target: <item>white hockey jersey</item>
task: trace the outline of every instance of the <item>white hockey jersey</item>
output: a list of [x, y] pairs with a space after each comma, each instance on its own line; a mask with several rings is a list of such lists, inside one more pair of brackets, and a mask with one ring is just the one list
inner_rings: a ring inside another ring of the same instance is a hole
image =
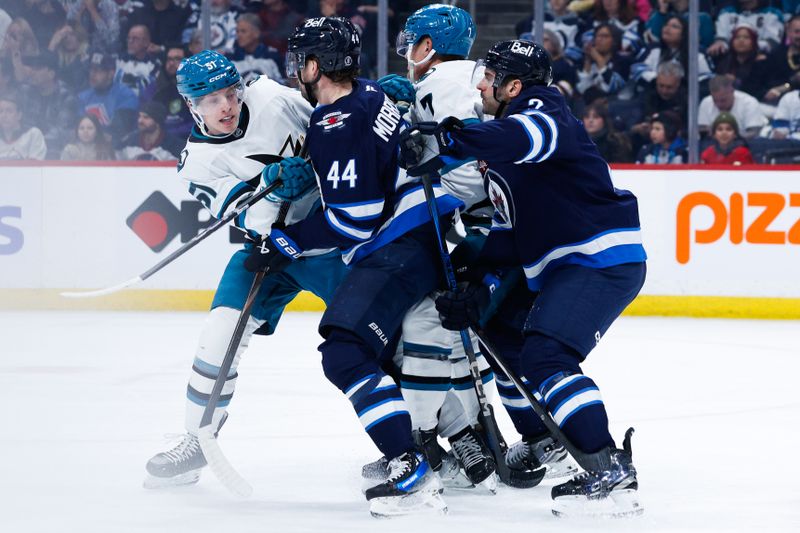
[[[426, 121], [441, 121], [449, 115], [464, 121], [483, 121], [483, 107], [480, 93], [471, 79], [476, 62], [468, 60], [454, 60], [440, 63], [433, 67], [415, 84], [416, 100], [410, 112], [411, 123]], [[457, 166], [444, 167], [441, 171], [441, 184], [447, 192], [463, 201], [466, 207], [465, 211], [471, 214], [491, 217], [493, 208], [489, 205], [481, 209], [479, 214], [471, 209], [486, 198], [482, 177], [478, 170], [476, 160], [465, 160]], [[437, 151], [435, 138], [427, 137], [432, 150]]]
[[[297, 90], [283, 86], [265, 77], [250, 82], [245, 89], [239, 128], [232, 134], [224, 138], [214, 138], [203, 135], [197, 127], [193, 128], [178, 164], [178, 176], [187, 182], [190, 191], [217, 219], [222, 217], [261, 185], [261, 172], [266, 165], [299, 154], [304, 140], [312, 108]], [[255, 238], [268, 233], [279, 212], [281, 202], [264, 199], [247, 210], [235, 220], [235, 225]], [[318, 205], [320, 192], [316, 189], [292, 204], [284, 222], [288, 225], [303, 219]]]

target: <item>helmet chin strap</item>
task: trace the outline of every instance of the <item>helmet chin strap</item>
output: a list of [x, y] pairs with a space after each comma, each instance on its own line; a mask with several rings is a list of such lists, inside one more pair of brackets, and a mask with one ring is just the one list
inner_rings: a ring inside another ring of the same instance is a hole
[[314, 80], [309, 82], [303, 81], [301, 69], [298, 69], [297, 74], [298, 80], [302, 83], [306, 90], [305, 99], [309, 102], [311, 106], [315, 108], [317, 105], [318, 101], [314, 93], [314, 88], [318, 83], [321, 78], [322, 73], [318, 70], [317, 74]]
[[498, 108], [495, 113], [495, 118], [497, 119], [502, 118], [504, 110], [508, 103], [500, 99], [497, 95], [498, 87], [494, 86], [493, 89], [493, 97], [499, 104]]
[[429, 62], [432, 58], [436, 52], [435, 49], [431, 48], [427, 55], [420, 61], [416, 62], [411, 59], [411, 55], [413, 47], [409, 47], [408, 51], [406, 52], [406, 56], [408, 68], [408, 78], [413, 84], [417, 81], [415, 77], [415, 70], [417, 66], [423, 65]]

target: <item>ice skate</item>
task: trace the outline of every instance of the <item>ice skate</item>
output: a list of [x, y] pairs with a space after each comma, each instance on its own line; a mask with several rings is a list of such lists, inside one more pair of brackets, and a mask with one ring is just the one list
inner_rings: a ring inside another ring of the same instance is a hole
[[476, 487], [467, 477], [458, 460], [451, 451], [442, 456], [442, 467], [438, 473], [445, 489], [472, 489]]
[[638, 483], [635, 469], [632, 463], [630, 448], [630, 429], [624, 444], [624, 450], [607, 448], [599, 453], [598, 469], [581, 472], [570, 481], [553, 487], [551, 493], [553, 504], [552, 513], [557, 516], [579, 517], [624, 518], [642, 514], [644, 510], [638, 498]]
[[497, 491], [496, 465], [490, 453], [477, 433], [473, 428], [469, 426], [449, 439], [455, 456], [463, 466], [466, 476], [474, 486], [483, 488], [493, 494]]
[[574, 475], [578, 472], [577, 466], [561, 443], [549, 436], [545, 436], [534, 440], [525, 438], [512, 445], [506, 453], [506, 464], [513, 470], [521, 471], [528, 470], [535, 470], [543, 466], [547, 469], [543, 479], [556, 479]]
[[383, 483], [371, 488], [366, 491], [366, 497], [370, 504], [370, 513], [376, 517], [390, 517], [427, 512], [447, 513], [447, 507], [440, 493], [441, 483], [437, 474], [432, 470], [422, 454], [413, 452], [406, 453], [389, 461], [388, 466], [390, 471], [388, 479]]
[[144, 487], [150, 489], [193, 484], [198, 482], [202, 468], [206, 466], [207, 462], [200, 447], [198, 436], [187, 433], [182, 435], [179, 443], [170, 450], [156, 454], [147, 462], [146, 469], [148, 474], [144, 481]]

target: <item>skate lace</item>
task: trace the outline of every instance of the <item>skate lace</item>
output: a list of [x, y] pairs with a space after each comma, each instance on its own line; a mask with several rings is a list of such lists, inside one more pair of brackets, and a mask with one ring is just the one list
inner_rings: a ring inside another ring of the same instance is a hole
[[163, 453], [163, 455], [171, 461], [176, 463], [187, 460], [194, 455], [200, 450], [200, 447], [198, 438], [190, 434], [182, 434], [178, 435], [172, 434], [166, 436], [173, 438], [181, 438], [181, 441], [173, 448]]
[[519, 441], [511, 446], [507, 451], [506, 456], [506, 463], [510, 465], [523, 463], [522, 462], [529, 457], [529, 446], [523, 441]]
[[390, 483], [395, 482], [402, 478], [411, 471], [411, 461], [403, 456], [397, 457], [391, 460], [388, 465], [390, 470], [389, 476], [387, 480]]
[[483, 460], [483, 454], [480, 444], [476, 441], [472, 435], [468, 434], [453, 443], [453, 446], [457, 455], [461, 461], [465, 469], [468, 469], [472, 466], [479, 463]]

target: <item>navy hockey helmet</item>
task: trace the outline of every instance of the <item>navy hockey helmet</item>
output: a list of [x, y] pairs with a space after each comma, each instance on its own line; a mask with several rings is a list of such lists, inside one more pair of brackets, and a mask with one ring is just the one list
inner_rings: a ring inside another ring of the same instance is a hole
[[549, 86], [552, 81], [552, 61], [546, 50], [538, 44], [528, 40], [510, 40], [496, 43], [491, 47], [482, 63], [485, 68], [490, 69], [494, 72], [493, 86], [498, 89], [507, 78], [515, 78], [520, 80], [525, 88], [533, 85]]
[[466, 58], [475, 40], [477, 32], [476, 25], [468, 12], [458, 7], [444, 4], [432, 4], [423, 7], [414, 12], [407, 20], [403, 31], [397, 37], [397, 50], [398, 54], [405, 57], [409, 49], [427, 35], [431, 39], [433, 49], [440, 54], [457, 56]]
[[317, 58], [320, 72], [327, 74], [340, 71], [354, 70], [358, 68], [361, 45], [361, 37], [355, 26], [349, 19], [338, 17], [320, 17], [306, 20], [289, 38], [286, 60], [286, 66], [287, 74], [291, 77], [297, 77], [298, 71], [304, 67], [307, 58]]

